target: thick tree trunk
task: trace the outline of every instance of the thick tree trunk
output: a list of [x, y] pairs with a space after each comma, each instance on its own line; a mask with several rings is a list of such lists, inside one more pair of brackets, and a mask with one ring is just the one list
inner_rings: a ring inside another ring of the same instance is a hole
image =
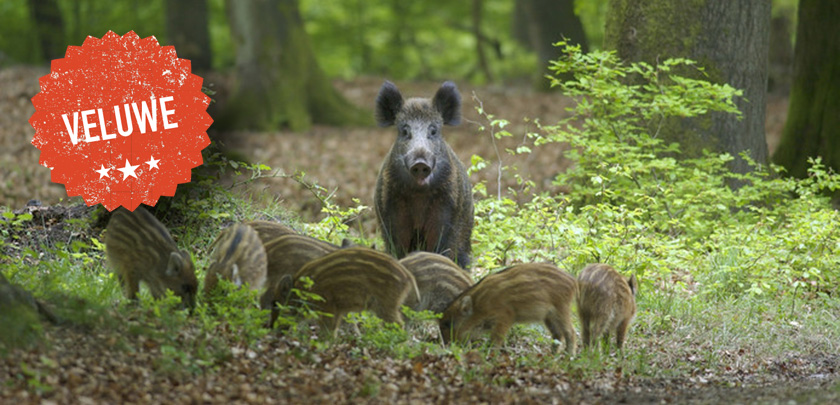
[[610, 0], [607, 15], [605, 42], [607, 48], [617, 50], [620, 57], [629, 61], [644, 61], [652, 64], [671, 57], [685, 57], [696, 61], [705, 68], [705, 75], [696, 71], [678, 72], [696, 78], [704, 77], [715, 83], [726, 83], [744, 91], [744, 97], [735, 101], [743, 116], [741, 120], [731, 114], [715, 113], [671, 125], [663, 132], [666, 139], [679, 142], [686, 157], [698, 156], [703, 149], [725, 151], [736, 157], [732, 167], [735, 172], [743, 173], [749, 170], [748, 164], [737, 156], [741, 152], [749, 149], [749, 156], [758, 163], [767, 163], [767, 146], [764, 126], [769, 44], [770, 2], [765, 0], [676, 2], [668, 0]]
[[207, 0], [165, 0], [165, 22], [169, 45], [174, 45], [179, 58], [191, 60], [191, 67], [193, 71], [207, 71], [211, 69], [212, 61], [208, 23]]
[[29, 11], [35, 26], [43, 58], [48, 63], [52, 60], [64, 57], [66, 49], [65, 33], [64, 21], [61, 14], [56, 0], [29, 0]]
[[229, 1], [227, 3], [227, 11], [236, 49], [236, 81], [229, 106], [219, 121], [222, 127], [241, 129], [270, 130], [287, 127], [295, 131], [305, 130], [315, 123], [334, 125], [345, 125], [350, 124], [367, 125], [373, 123], [372, 113], [362, 111], [345, 100], [333, 87], [318, 65], [303, 26], [296, 0]]
[[781, 141], [773, 157], [774, 162], [787, 168], [790, 174], [797, 177], [806, 177], [808, 167], [807, 158], [821, 156], [824, 164], [840, 172], [840, 23], [840, 2], [833, 0], [801, 0], [799, 4], [798, 24], [794, 60], [794, 76], [791, 89], [789, 109]]
[[553, 44], [565, 38], [571, 43], [580, 44], [583, 52], [588, 52], [588, 44], [581, 21], [574, 12], [573, 0], [516, 0], [513, 26], [514, 36], [536, 52], [538, 57], [538, 65], [535, 83], [538, 88], [548, 88], [549, 82], [544, 77], [548, 72], [549, 62], [558, 58], [560, 54]]

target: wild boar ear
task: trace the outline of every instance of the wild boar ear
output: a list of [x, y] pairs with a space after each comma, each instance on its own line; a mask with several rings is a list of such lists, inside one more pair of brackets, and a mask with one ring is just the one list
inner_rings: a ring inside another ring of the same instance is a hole
[[395, 124], [396, 116], [402, 108], [403, 104], [403, 99], [397, 87], [391, 82], [386, 80], [381, 87], [375, 102], [375, 117], [377, 122], [380, 127], [385, 127]]
[[461, 102], [461, 97], [455, 84], [450, 81], [446, 81], [438, 90], [433, 99], [433, 105], [443, 118], [443, 123], [447, 125], [459, 125], [461, 116], [460, 112]]
[[277, 299], [284, 304], [288, 302], [288, 298], [290, 297], [293, 286], [293, 277], [287, 274], [282, 276], [278, 283], [277, 292], [283, 294], [283, 296], [278, 296]]
[[352, 241], [348, 238], [344, 238], [342, 239], [341, 248], [353, 247], [352, 246], [354, 245]]
[[183, 264], [183, 259], [180, 254], [181, 253], [173, 250], [170, 255], [165, 273], [166, 277], [175, 277], [179, 275]]
[[466, 316], [471, 316], [473, 312], [473, 305], [472, 301], [471, 296], [465, 296], [461, 301], [460, 305], [460, 309], [461, 315]]
[[632, 274], [628, 280], [628, 284], [634, 296], [636, 295], [638, 288], [637, 280], [636, 279], [635, 274]]
[[243, 285], [241, 277], [239, 273], [238, 265], [234, 263], [232, 267], [232, 280], [234, 284], [238, 289]]

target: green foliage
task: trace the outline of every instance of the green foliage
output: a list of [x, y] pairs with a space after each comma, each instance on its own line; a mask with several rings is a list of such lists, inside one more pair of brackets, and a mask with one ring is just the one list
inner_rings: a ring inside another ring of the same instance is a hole
[[[522, 193], [515, 190], [476, 202], [475, 253], [477, 266], [489, 269], [520, 261], [550, 260], [573, 273], [589, 262], [608, 262], [624, 273], [635, 272], [642, 282], [642, 289], [661, 289], [724, 299], [738, 295], [791, 294], [802, 296], [829, 293], [839, 277], [838, 215], [823, 192], [840, 187], [840, 177], [826, 169], [819, 160], [813, 160], [809, 178], [801, 180], [777, 177], [778, 167], [753, 164], [754, 171], [743, 175], [731, 173], [726, 165], [733, 157], [706, 152], [701, 159], [680, 159], [679, 144], [666, 144], [656, 136], [661, 122], [673, 117], [690, 117], [713, 111], [738, 114], [731, 100], [741, 92], [730, 87], [676, 76], [672, 71], [693, 66], [693, 62], [682, 59], [665, 60], [655, 67], [642, 63], [625, 65], [611, 52], [580, 53], [576, 47], [565, 46], [562, 58], [552, 63], [552, 70], [567, 81], [552, 77], [552, 84], [578, 100], [571, 117], [553, 126], [540, 126], [540, 134], [528, 134], [534, 141], [534, 154], [544, 142], [562, 142], [569, 146], [564, 156], [576, 163], [555, 180], [571, 191], [564, 195], [537, 194], [521, 204], [515, 201]], [[487, 195], [483, 185], [476, 185], [476, 193]], [[484, 160], [474, 158], [475, 169], [480, 169]]]
[[[88, 35], [100, 38], [109, 30], [121, 35], [133, 30], [142, 37], [155, 36], [166, 45], [163, 14], [163, 0], [155, 0], [143, 2], [84, 0], [58, 0], [57, 4], [64, 23], [64, 34], [67, 46], [81, 46]], [[11, 61], [22, 63], [43, 63], [36, 31], [29, 8], [29, 2], [21, 0], [0, 1], [0, 55], [4, 54]], [[7, 61], [0, 56], [0, 65]]]
[[[330, 191], [317, 183], [308, 181], [304, 172], [298, 171], [291, 175], [282, 175], [297, 182], [312, 193], [322, 204], [321, 212], [325, 215], [317, 224], [308, 224], [306, 231], [312, 236], [339, 244], [343, 238], [349, 237], [349, 224], [356, 222], [359, 226], [359, 234], [362, 235], [361, 222], [357, 221], [362, 214], [370, 208], [362, 204], [358, 198], [354, 198], [355, 207], [343, 208], [334, 203], [332, 199], [336, 190]], [[372, 240], [362, 238], [354, 238], [355, 242], [364, 245], [372, 245]]]
[[[299, 3], [304, 24], [320, 66], [330, 77], [350, 78], [361, 75], [382, 75], [397, 79], [462, 78], [475, 82], [485, 82], [489, 80], [478, 68], [475, 36], [473, 32], [471, 3], [436, 0], [423, 2], [304, 0]], [[64, 35], [67, 45], [80, 46], [88, 35], [100, 37], [110, 30], [122, 35], [133, 29], [141, 38], [153, 35], [164, 45], [171, 44], [164, 25], [165, 3], [159, 0], [140, 3], [93, 0], [59, 0], [58, 5], [64, 24]], [[482, 6], [481, 33], [490, 41], [482, 43], [493, 76], [505, 78], [526, 76], [535, 70], [536, 57], [513, 40], [511, 27], [514, 2], [507, 0], [484, 0]], [[42, 63], [39, 44], [27, 1], [12, 0], [0, 3], [0, 65], [7, 63]], [[224, 0], [208, 0], [208, 26], [214, 69], [223, 71], [232, 67], [236, 60]], [[578, 8], [591, 36], [598, 42], [603, 34], [603, 0], [593, 4], [579, 2]]]
[[347, 322], [352, 325], [356, 325], [362, 333], [356, 337], [357, 342], [360, 346], [373, 348], [382, 351], [399, 353], [401, 347], [405, 348], [405, 344], [409, 338], [407, 331], [397, 324], [384, 321], [366, 311], [359, 313], [351, 313], [347, 315]]
[[[477, 69], [476, 39], [472, 32], [471, 3], [435, 0], [422, 2], [366, 1], [359, 0], [347, 1], [333, 0], [321, 1], [303, 0], [301, 4], [301, 13], [320, 65], [328, 75], [348, 78], [362, 74], [377, 74], [399, 79], [445, 77], [467, 78], [479, 82], [488, 80]], [[521, 47], [512, 39], [511, 18], [514, 2], [494, 0], [483, 2], [482, 33], [498, 43], [501, 58], [489, 44], [484, 46], [493, 74], [500, 77], [525, 76], [534, 70], [536, 58]]]
[[[322, 312], [316, 309], [315, 305], [319, 302], [323, 302], [324, 298], [310, 291], [315, 282], [308, 277], [301, 277], [302, 289], [292, 288], [291, 292], [292, 296], [290, 300], [294, 301], [294, 311], [289, 311], [289, 307], [283, 308], [281, 305], [281, 313], [285, 313], [294, 312], [294, 316], [298, 319], [306, 321], [318, 319], [324, 317], [332, 317], [332, 314]], [[279, 317], [277, 322], [281, 325], [285, 325], [290, 326], [293, 331], [297, 333], [297, 321], [293, 320], [296, 318], [285, 318]]]
[[268, 320], [268, 312], [262, 310], [256, 305], [260, 292], [245, 287], [239, 288], [228, 280], [221, 279], [212, 293], [209, 301], [197, 308], [195, 312], [202, 324], [203, 328], [207, 333], [216, 334], [226, 331], [232, 332], [232, 340], [241, 345], [248, 345], [266, 335], [268, 330], [264, 328]]
[[26, 0], [10, 0], [0, 2], [0, 66], [15, 61], [21, 63], [35, 63], [40, 62], [41, 56], [38, 52], [40, 48], [36, 34], [35, 27], [32, 25]]
[[606, 16], [608, 0], [574, 0], [574, 6], [575, 12], [580, 18], [591, 49], [596, 50], [601, 49], [604, 38], [604, 29], [606, 21]]

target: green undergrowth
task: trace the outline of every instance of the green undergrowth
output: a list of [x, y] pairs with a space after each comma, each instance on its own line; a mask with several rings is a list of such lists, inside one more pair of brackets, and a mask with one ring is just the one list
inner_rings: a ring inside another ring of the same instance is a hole
[[[210, 304], [202, 295], [193, 312], [179, 309], [177, 296], [153, 301], [144, 288], [139, 302], [127, 302], [105, 262], [101, 234], [92, 230], [94, 221], [75, 221], [75, 239], [58, 242], [32, 239], [31, 215], [6, 212], [0, 226], [3, 275], [45, 301], [64, 322], [59, 327], [118, 330], [117, 349], [129, 351], [150, 347], [161, 352], [155, 369], [174, 376], [212, 373], [242, 351], [258, 353], [282, 342], [299, 362], [310, 362], [336, 348], [354, 359], [438, 359], [454, 366], [467, 382], [475, 380], [502, 386], [512, 383], [493, 371], [505, 367], [547, 369], [580, 378], [614, 375], [660, 378], [766, 372], [790, 356], [816, 356], [837, 353], [840, 340], [840, 298], [833, 287], [840, 281], [840, 219], [828, 196], [840, 186], [840, 178], [814, 158], [807, 179], [788, 179], [781, 168], [756, 164], [749, 174], [734, 174], [727, 168], [732, 156], [709, 151], [700, 159], [680, 159], [680, 145], [663, 143], [655, 131], [664, 120], [699, 115], [712, 111], [737, 114], [733, 101], [741, 92], [728, 86], [677, 77], [670, 73], [674, 67], [693, 67], [693, 62], [679, 59], [663, 61], [660, 65], [622, 64], [612, 52], [581, 54], [575, 47], [563, 47], [564, 56], [552, 65], [559, 78], [551, 83], [578, 100], [570, 118], [553, 125], [537, 124], [533, 134], [510, 134], [505, 120], [479, 109], [492, 138], [516, 136], [526, 140], [508, 154], [539, 154], [542, 143], [561, 142], [568, 145], [564, 157], [576, 163], [554, 179], [569, 192], [551, 195], [503, 164], [504, 156], [472, 158], [470, 171], [492, 170], [494, 159], [501, 160], [499, 175], [517, 176], [519, 188], [491, 190], [486, 183], [475, 184], [474, 275], [476, 279], [513, 263], [549, 260], [574, 275], [588, 263], [603, 262], [638, 278], [637, 315], [624, 350], [589, 348], [570, 358], [540, 325], [516, 325], [502, 348], [491, 347], [486, 337], [445, 347], [440, 343], [434, 314], [406, 312], [407, 326], [390, 325], [367, 313], [350, 315], [335, 337], [318, 329], [314, 307], [284, 308], [275, 330], [266, 328], [267, 313], [257, 307], [257, 293], [222, 282], [222, 290]], [[332, 203], [332, 193], [301, 173], [280, 174], [263, 165], [237, 162], [215, 153], [205, 158], [218, 170], [195, 174], [193, 184], [166, 204], [159, 214], [170, 227], [179, 245], [191, 252], [202, 282], [210, 245], [224, 225], [249, 218], [286, 221], [305, 233], [337, 243], [346, 237], [361, 245], [385, 245], [353, 225], [368, 208], [358, 201], [350, 208]], [[280, 175], [298, 181], [322, 202], [323, 214], [320, 222], [301, 224], [277, 202], [262, 200], [238, 187]], [[44, 333], [37, 328], [13, 329], [18, 336], [0, 341], [2, 345]], [[224, 172], [233, 173], [234, 183], [221, 181]], [[33, 324], [31, 315], [13, 322]], [[301, 292], [304, 302], [318, 300]]]

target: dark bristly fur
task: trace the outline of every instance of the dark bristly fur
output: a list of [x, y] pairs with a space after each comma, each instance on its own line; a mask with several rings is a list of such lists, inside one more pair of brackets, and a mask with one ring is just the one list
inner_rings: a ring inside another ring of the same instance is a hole
[[474, 221], [471, 185], [464, 166], [442, 136], [443, 125], [455, 125], [459, 123], [461, 98], [455, 85], [449, 81], [443, 84], [432, 99], [412, 98], [404, 101], [395, 84], [385, 81], [376, 100], [376, 117], [380, 126], [396, 125], [398, 136], [381, 167], [375, 189], [375, 209], [387, 250], [398, 258], [405, 257], [408, 253], [419, 250], [445, 254], [465, 270], [469, 267], [471, 248], [471, 235]]
[[607, 342], [610, 335], [614, 330], [616, 337], [616, 347], [622, 350], [627, 330], [636, 312], [635, 295], [638, 288], [634, 274], [628, 279], [606, 264], [590, 264], [581, 271], [578, 277], [579, 290], [577, 300], [578, 312], [581, 320], [583, 344], [586, 348], [602, 337]]
[[311, 261], [322, 257], [339, 249], [336, 245], [307, 236], [292, 234], [282, 236], [266, 243], [265, 247], [268, 260], [266, 291], [261, 297], [260, 303], [262, 309], [271, 309], [270, 326], [272, 326], [279, 314], [275, 304], [285, 302], [286, 296], [281, 284], [284, 277], [291, 277], [307, 263]]
[[152, 215], [140, 206], [132, 212], [122, 207], [114, 211], [108, 225], [105, 239], [106, 253], [109, 263], [121, 280], [126, 297], [135, 300], [141, 280], [147, 285], [155, 298], [163, 297], [167, 288], [182, 298], [182, 303], [190, 308], [194, 307], [197, 284], [193, 264], [189, 254], [178, 249], [167, 229]]
[[575, 334], [571, 320], [571, 305], [576, 294], [577, 284], [572, 276], [551, 264], [545, 263], [530, 263], [515, 265], [486, 277], [457, 297], [444, 312], [440, 322], [441, 335], [447, 344], [450, 339], [463, 340], [469, 337], [472, 331], [482, 329], [489, 329], [491, 333], [491, 340], [495, 346], [501, 345], [511, 326], [515, 323], [527, 323], [544, 322], [554, 339], [564, 340], [567, 352], [572, 356], [575, 351]]
[[253, 290], [262, 289], [266, 281], [267, 265], [267, 258], [265, 250], [257, 232], [249, 226], [244, 224], [234, 224], [222, 231], [213, 244], [213, 250], [211, 254], [211, 263], [207, 271], [204, 284], [205, 296], [209, 296], [215, 288], [220, 279], [228, 280], [239, 286], [246, 284]]
[[[318, 310], [334, 316], [321, 318], [322, 325], [333, 333], [347, 313], [368, 310], [387, 322], [403, 323], [400, 308], [410, 293], [419, 296], [414, 278], [397, 260], [385, 253], [362, 247], [350, 247], [333, 252], [323, 257], [309, 262], [294, 275], [294, 284], [288, 277], [286, 282], [280, 282], [285, 287], [279, 292], [282, 297], [289, 297], [292, 286], [299, 289], [304, 288], [299, 278], [307, 277], [314, 281], [310, 291], [322, 297], [324, 301], [309, 303]], [[288, 305], [298, 305], [293, 299]]]
[[437, 313], [442, 313], [453, 300], [466, 289], [474, 284], [468, 273], [459, 267], [447, 257], [439, 254], [427, 252], [413, 252], [399, 261], [415, 278], [420, 294], [419, 301], [410, 295], [404, 304], [413, 310], [418, 311], [428, 310]]

